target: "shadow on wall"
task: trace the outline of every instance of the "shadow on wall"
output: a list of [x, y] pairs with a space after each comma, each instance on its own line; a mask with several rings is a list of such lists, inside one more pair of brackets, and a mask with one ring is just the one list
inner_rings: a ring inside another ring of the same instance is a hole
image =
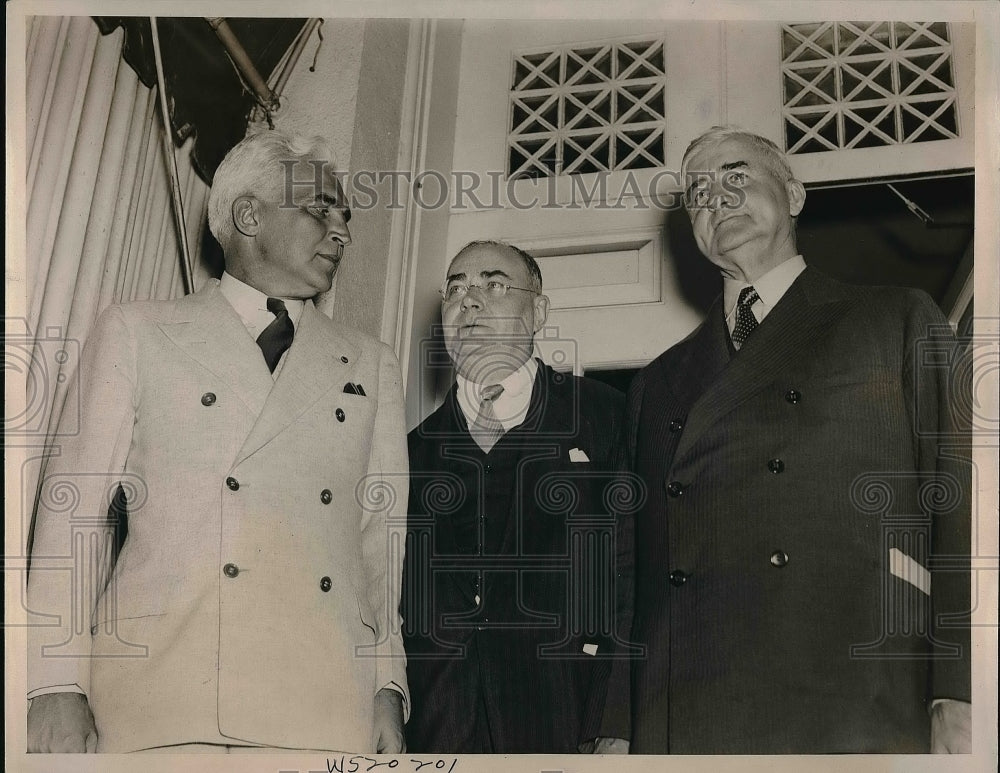
[[701, 254], [695, 241], [689, 218], [685, 210], [675, 209], [668, 212], [664, 225], [668, 253], [674, 261], [678, 284], [682, 297], [705, 315], [716, 297], [721, 291], [721, 279], [718, 269], [714, 266]]
[[209, 277], [220, 278], [225, 268], [224, 255], [223, 250], [210, 231], [206, 223], [202, 233], [201, 260]]
[[439, 310], [436, 314], [431, 333], [431, 337], [426, 350], [426, 355], [429, 359], [425, 367], [425, 373], [429, 370], [432, 381], [433, 393], [439, 402], [444, 399], [455, 380], [456, 373], [446, 347], [443, 335], [443, 326]]

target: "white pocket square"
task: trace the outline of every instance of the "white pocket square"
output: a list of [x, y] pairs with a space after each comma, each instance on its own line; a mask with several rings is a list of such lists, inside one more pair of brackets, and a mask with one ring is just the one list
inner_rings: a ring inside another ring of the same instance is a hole
[[574, 448], [569, 450], [569, 458], [571, 462], [590, 462], [589, 458], [584, 451], [578, 448]]
[[889, 549], [890, 573], [895, 576], [911, 584], [928, 596], [931, 592], [931, 576], [928, 570], [911, 557], [896, 548]]

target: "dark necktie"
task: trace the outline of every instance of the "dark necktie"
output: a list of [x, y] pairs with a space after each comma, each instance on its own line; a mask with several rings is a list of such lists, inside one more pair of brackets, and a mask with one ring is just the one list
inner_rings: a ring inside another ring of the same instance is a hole
[[484, 453], [488, 453], [504, 433], [503, 425], [495, 415], [493, 403], [505, 389], [502, 385], [496, 384], [484, 387], [481, 394], [481, 400], [478, 414], [470, 429], [470, 433]]
[[731, 335], [734, 346], [737, 350], [744, 344], [748, 336], [757, 327], [758, 322], [751, 309], [752, 305], [760, 299], [757, 292], [751, 285], [741, 290], [738, 299], [735, 325]]
[[288, 349], [292, 342], [294, 333], [294, 328], [283, 300], [268, 297], [267, 302], [267, 309], [276, 317], [260, 334], [256, 340], [262, 351], [269, 370], [273, 373], [284, 352]]

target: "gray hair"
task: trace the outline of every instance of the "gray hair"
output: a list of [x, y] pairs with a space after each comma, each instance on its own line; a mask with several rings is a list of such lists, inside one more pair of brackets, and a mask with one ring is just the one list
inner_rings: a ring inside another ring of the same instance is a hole
[[490, 246], [505, 248], [511, 251], [521, 258], [528, 272], [530, 289], [542, 293], [542, 278], [540, 269], [535, 259], [526, 251], [510, 243], [499, 240], [473, 240], [462, 247], [452, 259], [452, 263], [466, 251], [477, 247]]
[[240, 196], [251, 195], [264, 201], [278, 201], [282, 197], [285, 171], [281, 161], [296, 161], [309, 157], [335, 164], [335, 156], [328, 142], [320, 136], [307, 137], [276, 130], [263, 129], [251, 132], [228, 152], [216, 170], [208, 201], [208, 223], [211, 231], [224, 250], [233, 234], [232, 205]]
[[716, 146], [729, 139], [737, 139], [745, 142], [760, 151], [766, 165], [781, 183], [794, 179], [794, 174], [784, 152], [770, 139], [748, 131], [738, 126], [727, 125], [725, 126], [714, 126], [693, 140], [688, 146], [683, 156], [681, 165], [682, 179], [687, 179], [689, 159], [697, 152], [703, 148]]

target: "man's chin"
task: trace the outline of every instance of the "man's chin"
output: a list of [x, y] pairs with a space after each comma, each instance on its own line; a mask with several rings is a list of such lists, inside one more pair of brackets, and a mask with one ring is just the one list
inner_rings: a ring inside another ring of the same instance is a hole
[[452, 357], [459, 375], [477, 383], [495, 383], [519, 368], [526, 362], [530, 354], [521, 349], [493, 341], [478, 341], [466, 340], [458, 343], [457, 347], [451, 350]]
[[324, 281], [320, 281], [315, 284], [316, 291], [313, 297], [321, 300], [326, 295], [331, 292], [333, 285], [333, 276], [329, 276]]
[[742, 235], [738, 238], [727, 238], [716, 241], [709, 253], [705, 253], [709, 260], [723, 270], [744, 264], [747, 260], [754, 260], [761, 247], [750, 235], [744, 236]]

